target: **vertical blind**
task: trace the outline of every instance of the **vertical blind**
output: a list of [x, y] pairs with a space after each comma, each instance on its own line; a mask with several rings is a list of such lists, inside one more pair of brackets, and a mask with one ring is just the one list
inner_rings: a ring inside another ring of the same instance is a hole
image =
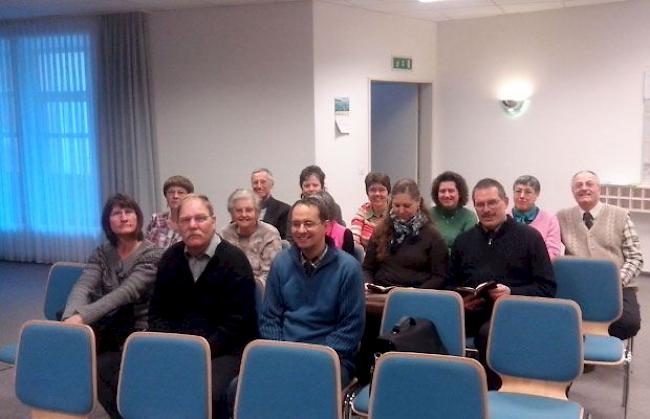
[[46, 22], [42, 23], [15, 24], [0, 26], [0, 204], [0, 258], [16, 260], [48, 262], [58, 260], [84, 260], [100, 236], [100, 186], [95, 107], [96, 35], [92, 27], [85, 22], [79, 25]]

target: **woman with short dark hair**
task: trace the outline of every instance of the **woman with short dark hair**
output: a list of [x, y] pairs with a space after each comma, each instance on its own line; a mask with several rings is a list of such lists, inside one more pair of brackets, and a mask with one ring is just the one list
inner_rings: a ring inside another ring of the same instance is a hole
[[469, 194], [467, 185], [465, 180], [460, 174], [450, 171], [445, 171], [436, 177], [433, 182], [431, 192], [431, 196], [435, 204], [431, 211], [431, 216], [439, 231], [445, 240], [449, 248], [451, 248], [457, 236], [463, 232], [468, 230], [477, 224], [477, 218], [474, 212], [464, 208], [468, 201]]
[[169, 211], [153, 214], [152, 218], [146, 229], [146, 239], [159, 247], [166, 248], [181, 240], [180, 234], [178, 232], [178, 213], [181, 201], [187, 195], [194, 192], [194, 186], [190, 180], [183, 176], [176, 175], [169, 178], [165, 181], [163, 188], [163, 193], [166, 200]]
[[304, 168], [299, 175], [299, 184], [301, 188], [301, 198], [315, 195], [317, 193], [321, 192], [330, 196], [333, 202], [333, 211], [332, 215], [333, 219], [343, 226], [345, 226], [345, 222], [343, 220], [340, 206], [335, 202], [333, 197], [326, 191], [325, 184], [325, 174], [319, 166], [315, 165], [311, 165]]
[[389, 176], [383, 173], [377, 172], [369, 172], [365, 179], [365, 185], [368, 201], [361, 206], [351, 221], [351, 229], [355, 243], [360, 244], [366, 250], [369, 241], [376, 227], [384, 218], [388, 213], [388, 198], [391, 191], [391, 184]]
[[558, 219], [555, 215], [540, 209], [536, 204], [536, 202], [541, 190], [541, 186], [539, 181], [536, 177], [529, 175], [518, 176], [513, 185], [514, 205], [512, 211], [512, 215], [516, 222], [529, 225], [539, 231], [546, 245], [550, 259], [560, 255], [562, 251], [560, 227]]

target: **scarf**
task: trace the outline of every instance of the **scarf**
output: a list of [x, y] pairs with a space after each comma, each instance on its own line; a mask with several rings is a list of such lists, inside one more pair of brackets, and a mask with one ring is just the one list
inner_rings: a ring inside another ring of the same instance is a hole
[[513, 217], [517, 223], [524, 224], [529, 224], [535, 219], [539, 212], [539, 208], [535, 206], [528, 211], [522, 212], [513, 207], [512, 211]]
[[390, 216], [393, 223], [393, 227], [394, 233], [390, 243], [391, 252], [395, 252], [407, 238], [417, 236], [420, 230], [425, 223], [426, 219], [422, 213], [419, 212], [408, 220], [401, 220], [392, 214]]

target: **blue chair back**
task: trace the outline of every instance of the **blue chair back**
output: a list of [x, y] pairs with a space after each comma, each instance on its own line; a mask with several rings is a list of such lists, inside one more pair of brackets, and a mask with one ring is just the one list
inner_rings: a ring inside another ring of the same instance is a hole
[[574, 301], [550, 298], [511, 296], [500, 298], [495, 305], [488, 342], [487, 360], [492, 369], [501, 375], [540, 380], [560, 382], [568, 382], [574, 380], [582, 372], [583, 350], [580, 310]]
[[428, 319], [434, 323], [440, 336], [450, 355], [463, 356], [465, 349], [465, 339], [464, 316], [462, 299], [456, 292], [439, 290], [402, 288], [395, 288], [389, 292], [385, 306], [382, 321], [381, 334], [387, 334], [405, 316]]
[[203, 337], [171, 333], [135, 332], [128, 337], [124, 348], [118, 388], [118, 410], [125, 419], [135, 418], [140, 419], [169, 418], [211, 419], [211, 365], [209, 345]]
[[341, 381], [339, 359], [335, 351], [326, 346], [300, 343], [263, 340], [255, 340], [248, 345], [244, 351], [238, 384], [234, 419], [277, 419], [298, 418], [321, 419], [340, 419], [342, 414]]
[[487, 389], [484, 369], [476, 360], [461, 357], [397, 352], [389, 352], [379, 358], [374, 374], [370, 402], [369, 416], [374, 419], [426, 418], [431, 419], [487, 419]]
[[65, 308], [68, 297], [73, 287], [83, 272], [85, 266], [84, 264], [69, 262], [56, 262], [50, 269], [46, 289], [44, 307], [44, 314], [46, 319], [51, 320], [60, 320], [59, 316]]
[[578, 303], [582, 311], [583, 320], [591, 322], [612, 322], [619, 318], [622, 312], [622, 292], [618, 269], [614, 263], [608, 260], [601, 260], [574, 258], [558, 258], [553, 261], [553, 265], [557, 287], [556, 297], [572, 300]]
[[25, 323], [21, 330], [16, 363], [16, 375], [15, 390], [17, 398], [25, 404], [35, 409], [73, 415], [87, 415], [93, 410], [96, 398], [96, 379], [95, 374], [96, 366], [94, 333], [88, 325], [71, 325], [53, 321], [33, 320]]

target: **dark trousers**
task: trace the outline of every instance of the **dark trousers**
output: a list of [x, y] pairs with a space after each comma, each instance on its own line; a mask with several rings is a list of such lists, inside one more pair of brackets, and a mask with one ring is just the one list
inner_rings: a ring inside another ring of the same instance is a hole
[[97, 355], [97, 360], [98, 400], [108, 415], [113, 419], [119, 419], [121, 417], [117, 409], [117, 391], [122, 352], [120, 351], [107, 351]]
[[501, 378], [488, 366], [486, 358], [487, 354], [487, 345], [490, 328], [490, 322], [492, 314], [492, 305], [487, 308], [473, 311], [465, 310], [465, 322], [466, 336], [470, 337], [474, 336], [474, 342], [479, 355], [479, 361], [483, 366], [486, 373], [488, 390], [497, 390], [501, 385]]
[[610, 325], [609, 330], [609, 334], [623, 340], [627, 339], [636, 335], [640, 329], [641, 324], [640, 307], [637, 298], [637, 288], [627, 287], [629, 288], [623, 288], [623, 311], [621, 317]]
[[233, 380], [238, 375], [241, 361], [241, 355], [223, 355], [212, 359], [212, 417], [215, 419], [226, 419], [230, 418], [228, 395], [228, 390], [229, 386]]

